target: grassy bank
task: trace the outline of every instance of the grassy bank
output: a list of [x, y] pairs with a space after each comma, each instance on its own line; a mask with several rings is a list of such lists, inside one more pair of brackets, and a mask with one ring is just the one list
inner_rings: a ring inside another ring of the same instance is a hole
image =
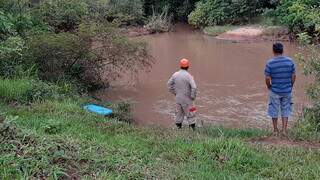
[[[253, 38], [255, 38], [275, 40], [289, 40], [289, 33], [287, 28], [282, 26], [271, 26], [259, 24], [251, 24], [253, 25], [237, 26], [210, 26], [203, 29], [203, 32], [208, 35], [213, 36], [218, 36], [229, 31], [230, 31], [242, 28], [251, 28], [259, 30], [261, 30], [261, 35]], [[250, 36], [250, 34], [240, 34], [237, 36]]]
[[241, 179], [264, 178], [287, 179], [319, 179], [320, 163], [320, 153], [316, 151], [310, 151], [298, 148], [283, 148], [255, 145], [247, 143], [247, 138], [268, 135], [268, 132], [250, 129], [244, 130], [236, 130], [220, 128], [210, 128], [200, 129], [196, 132], [192, 132], [187, 129], [179, 131], [169, 129], [136, 127], [115, 120], [94, 115], [83, 110], [80, 106], [88, 100], [64, 99], [66, 100], [50, 100], [39, 103], [34, 103], [30, 105], [10, 106], [1, 104], [0, 153], [0, 179], [41, 178], [49, 177], [54, 179], [65, 178], [79, 178], [136, 179], [150, 178], [169, 179], [227, 179], [232, 178]]

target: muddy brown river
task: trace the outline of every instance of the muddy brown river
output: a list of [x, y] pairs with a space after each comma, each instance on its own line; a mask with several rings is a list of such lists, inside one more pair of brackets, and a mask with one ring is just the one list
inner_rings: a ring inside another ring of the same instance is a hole
[[[149, 73], [141, 73], [138, 80], [129, 82], [122, 80], [113, 85], [112, 89], [100, 91], [95, 95], [107, 101], [130, 100], [133, 104], [134, 123], [138, 125], [151, 126], [162, 126], [171, 127], [174, 123], [174, 110], [175, 105], [174, 98], [167, 90], [166, 84], [171, 75], [179, 69], [178, 65], [180, 58], [188, 58], [191, 62], [190, 72], [194, 77], [199, 89], [196, 105], [198, 110], [198, 125], [212, 125], [239, 128], [268, 128], [272, 126], [266, 112], [267, 106], [267, 91], [264, 82], [264, 67], [267, 60], [272, 57], [272, 42], [241, 42], [237, 43], [230, 41], [219, 40], [203, 34], [199, 31], [188, 28], [183, 26], [175, 29], [175, 31], [167, 33], [144, 36], [137, 39], [147, 41], [149, 48], [150, 54], [155, 58], [156, 62]], [[301, 69], [298, 65], [297, 71], [298, 73], [297, 82], [294, 89], [294, 114], [293, 121], [297, 120], [302, 108], [307, 103], [307, 99], [305, 95], [306, 79], [301, 74]], [[297, 47], [295, 44], [285, 43], [285, 54], [293, 57], [297, 52]]]

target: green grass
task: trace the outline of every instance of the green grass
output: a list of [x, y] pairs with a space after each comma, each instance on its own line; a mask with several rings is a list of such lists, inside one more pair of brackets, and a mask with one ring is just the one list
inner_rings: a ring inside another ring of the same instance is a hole
[[70, 99], [66, 99], [62, 101], [46, 101], [42, 103], [35, 103], [30, 106], [9, 107], [5, 105], [0, 106], [1, 115], [6, 118], [0, 129], [0, 179], [40, 178], [45, 177], [56, 179], [61, 178], [87, 178], [91, 179], [95, 177], [102, 179], [150, 179], [154, 178], [163, 179], [270, 179], [320, 179], [320, 153], [316, 151], [309, 151], [297, 148], [281, 148], [253, 145], [246, 142], [246, 138], [269, 135], [266, 131], [250, 129], [229, 129], [214, 127], [207, 127], [194, 132], [185, 129], [180, 131], [162, 128], [150, 128], [136, 127], [110, 119], [101, 117], [84, 111], [81, 106], [86, 100], [75, 101]]
[[213, 26], [205, 27], [203, 30], [205, 34], [212, 36], [217, 36], [225, 32], [238, 28], [238, 26], [235, 26], [227, 25], [225, 26]]
[[50, 99], [55, 98], [62, 97], [67, 94], [68, 94], [69, 97], [71, 93], [71, 88], [65, 85], [66, 86], [59, 86], [38, 80], [25, 78], [26, 79], [1, 79], [0, 77], [0, 101], [5, 102], [11, 102], [9, 103], [15, 102], [24, 104], [37, 101], [42, 101], [46, 99]]
[[0, 97], [2, 100], [9, 101], [19, 100], [23, 101], [27, 101], [27, 94], [31, 89], [31, 80], [25, 79], [12, 80], [10, 79], [0, 79]]

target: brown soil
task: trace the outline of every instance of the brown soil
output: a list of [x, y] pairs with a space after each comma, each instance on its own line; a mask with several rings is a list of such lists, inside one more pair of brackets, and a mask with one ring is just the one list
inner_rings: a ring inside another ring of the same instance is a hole
[[279, 147], [298, 147], [310, 150], [320, 150], [320, 144], [315, 142], [297, 141], [295, 141], [286, 137], [282, 137], [270, 136], [271, 137], [254, 138], [248, 141], [250, 142], [250, 143], [263, 145], [267, 145]]
[[246, 41], [269, 40], [273, 40], [290, 41], [290, 39], [289, 34], [287, 29], [283, 27], [274, 26], [268, 27], [264, 27], [246, 26], [248, 27], [243, 27], [228, 31], [217, 36], [216, 38], [219, 39], [237, 41]]

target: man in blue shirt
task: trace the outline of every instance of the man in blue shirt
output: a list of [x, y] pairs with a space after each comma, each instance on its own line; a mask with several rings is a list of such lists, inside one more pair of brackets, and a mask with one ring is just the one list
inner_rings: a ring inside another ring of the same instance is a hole
[[292, 113], [292, 89], [296, 79], [295, 65], [292, 59], [283, 55], [283, 45], [280, 43], [273, 44], [273, 49], [274, 57], [267, 62], [265, 69], [265, 80], [267, 87], [269, 91], [269, 100], [268, 115], [272, 118], [274, 130], [275, 135], [279, 133], [277, 122], [280, 114], [282, 118], [282, 134], [285, 135], [287, 134], [287, 126], [289, 117]]

